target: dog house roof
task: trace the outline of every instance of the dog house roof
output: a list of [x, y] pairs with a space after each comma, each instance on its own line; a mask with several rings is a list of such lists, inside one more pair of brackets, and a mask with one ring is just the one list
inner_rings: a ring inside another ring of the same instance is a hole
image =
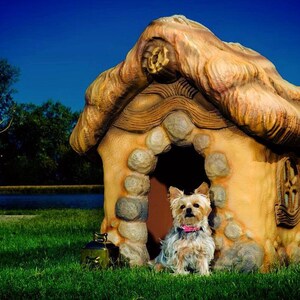
[[155, 20], [147, 27], [123, 62], [99, 75], [86, 91], [85, 107], [71, 135], [70, 140], [71, 145], [78, 153], [83, 154], [98, 144], [115, 120], [136, 95], [142, 92], [153, 82], [161, 82], [166, 83], [175, 82], [179, 77], [183, 77], [201, 93], [224, 117], [247, 133], [261, 138], [272, 143], [292, 147], [300, 147], [300, 88], [293, 85], [282, 79], [271, 62], [257, 52], [235, 43], [227, 43], [220, 40], [208, 29], [200, 24], [187, 19], [183, 16], [173, 16]]

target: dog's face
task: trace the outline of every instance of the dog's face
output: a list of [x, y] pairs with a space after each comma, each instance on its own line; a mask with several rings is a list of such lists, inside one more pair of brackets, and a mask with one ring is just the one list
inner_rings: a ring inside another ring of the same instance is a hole
[[172, 214], [174, 221], [174, 226], [178, 227], [186, 225], [190, 225], [196, 226], [200, 224], [202, 220], [208, 216], [211, 211], [210, 201], [208, 197], [208, 185], [204, 182], [200, 187], [196, 189], [192, 195], [185, 195], [184, 192], [174, 187], [169, 187], [169, 196]]

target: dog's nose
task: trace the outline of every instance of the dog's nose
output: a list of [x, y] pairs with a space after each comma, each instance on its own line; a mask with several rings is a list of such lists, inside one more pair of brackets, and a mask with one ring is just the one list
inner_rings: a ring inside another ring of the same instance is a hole
[[194, 217], [194, 215], [192, 209], [193, 208], [188, 207], [190, 208], [187, 208], [185, 213], [185, 217], [188, 218]]
[[192, 209], [191, 208], [187, 208], [186, 210], [186, 214], [191, 214], [192, 213]]

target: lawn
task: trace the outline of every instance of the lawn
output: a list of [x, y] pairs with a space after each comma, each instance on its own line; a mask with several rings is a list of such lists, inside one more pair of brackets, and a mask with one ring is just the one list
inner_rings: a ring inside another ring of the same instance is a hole
[[156, 273], [147, 267], [130, 269], [125, 267], [121, 268], [89, 271], [80, 267], [80, 249], [91, 240], [93, 232], [98, 229], [103, 214], [102, 210], [62, 209], [44, 210], [0, 211], [0, 299], [300, 299], [300, 266], [291, 266], [287, 268], [279, 269], [269, 274], [245, 274], [213, 272], [210, 277], [200, 277], [195, 275], [177, 276], [167, 273]]

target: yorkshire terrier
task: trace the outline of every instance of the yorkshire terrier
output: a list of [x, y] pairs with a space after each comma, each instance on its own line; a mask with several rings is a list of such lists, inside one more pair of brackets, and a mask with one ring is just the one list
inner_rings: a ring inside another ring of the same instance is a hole
[[202, 275], [209, 275], [209, 269], [210, 263], [214, 256], [215, 246], [214, 241], [211, 235], [211, 231], [208, 222], [208, 216], [211, 211], [210, 201], [208, 195], [209, 188], [207, 183], [202, 183], [194, 192], [194, 194], [188, 196], [182, 191], [174, 187], [169, 187], [169, 197], [173, 220], [173, 226], [163, 241], [161, 241], [161, 251], [155, 260], [155, 268], [158, 270], [165, 268], [170, 270], [177, 274], [181, 274], [196, 273]]

